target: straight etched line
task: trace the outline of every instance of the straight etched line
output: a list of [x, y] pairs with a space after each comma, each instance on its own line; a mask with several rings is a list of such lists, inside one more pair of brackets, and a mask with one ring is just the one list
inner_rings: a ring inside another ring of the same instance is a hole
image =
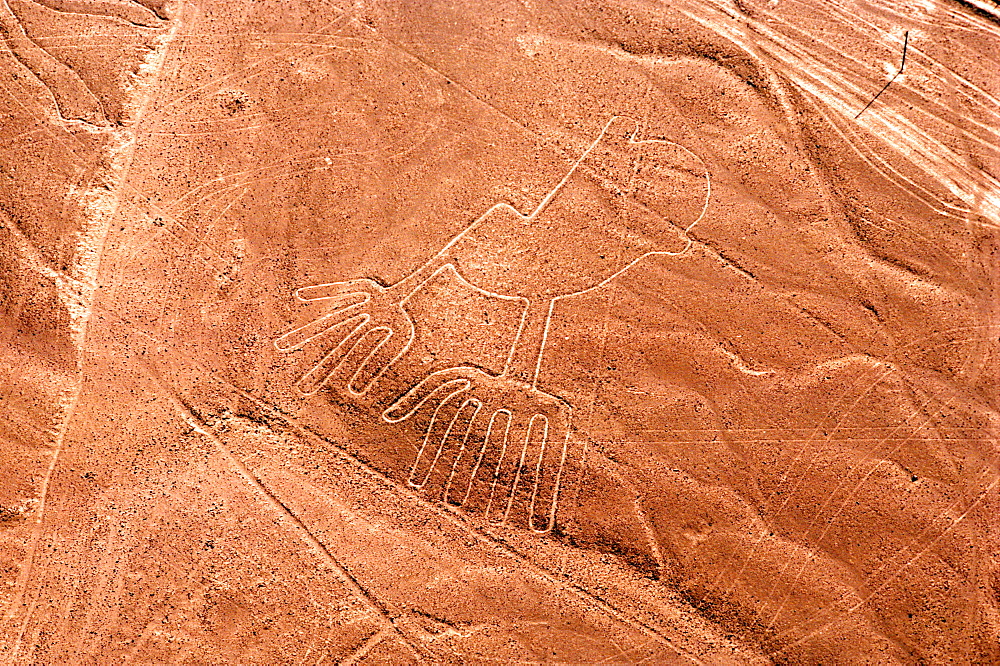
[[210, 441], [218, 452], [234, 469], [264, 500], [285, 517], [300, 534], [301, 538], [319, 555], [321, 559], [337, 573], [342, 582], [380, 618], [386, 627], [398, 634], [402, 641], [420, 657], [425, 656], [396, 624], [394, 619], [389, 613], [337, 560], [325, 545], [317, 538], [303, 521], [293, 512], [239, 459], [224, 444], [163, 382], [149, 367], [145, 368], [149, 377], [171, 403], [175, 410], [190, 427]]
[[[22, 603], [34, 565], [37, 548], [41, 535], [47, 500], [52, 478], [63, 453], [66, 434], [73, 417], [83, 386], [82, 363], [82, 351], [85, 345], [88, 324], [92, 315], [94, 292], [109, 221], [118, 213], [121, 200], [119, 196], [115, 196], [113, 209], [108, 216], [108, 220], [98, 238], [99, 246], [91, 262], [87, 266], [81, 281], [89, 290], [85, 301], [77, 339], [78, 380], [72, 394], [67, 401], [65, 415], [56, 435], [52, 457], [40, 487], [36, 522], [33, 528], [24, 565], [15, 584], [15, 592], [0, 622], [0, 630], [5, 629]], [[176, 31], [171, 30], [163, 41], [153, 65], [155, 71], [151, 76], [150, 88], [156, 85], [162, 72], [163, 58]], [[135, 141], [128, 145], [126, 159], [117, 183], [119, 187], [124, 183], [134, 157]], [[20, 644], [31, 615], [30, 610], [18, 634], [16, 644]], [[145, 100], [136, 112], [136, 125], [142, 119], [145, 108]], [[2, 6], [10, 11], [5, 1]], [[19, 103], [15, 95], [10, 95]]]
[[357, 663], [369, 653], [389, 635], [391, 628], [387, 626], [383, 626], [366, 639], [353, 653], [339, 662], [343, 666], [351, 666]]
[[468, 533], [481, 542], [510, 557], [549, 583], [575, 596], [586, 604], [595, 606], [608, 616], [668, 647], [695, 664], [704, 663], [694, 654], [677, 644], [676, 640], [671, 638], [658, 629], [621, 611], [568, 577], [559, 575], [537, 564], [497, 537], [479, 530], [469, 524], [462, 514], [448, 506], [439, 506], [396, 482], [364, 462], [356, 458], [334, 441], [327, 439], [301, 424], [278, 408], [248, 392], [218, 377], [207, 369], [195, 363], [195, 367], [203, 374], [265, 410], [284, 423], [291, 429], [308, 439], [331, 447], [345, 461], [395, 492], [413, 501]]

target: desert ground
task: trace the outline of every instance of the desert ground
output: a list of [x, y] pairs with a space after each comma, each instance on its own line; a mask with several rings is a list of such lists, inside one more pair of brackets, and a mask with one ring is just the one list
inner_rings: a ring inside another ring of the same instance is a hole
[[0, 0], [0, 664], [381, 664], [436, 663], [877, 664], [1000, 663], [1000, 3], [985, 0]]

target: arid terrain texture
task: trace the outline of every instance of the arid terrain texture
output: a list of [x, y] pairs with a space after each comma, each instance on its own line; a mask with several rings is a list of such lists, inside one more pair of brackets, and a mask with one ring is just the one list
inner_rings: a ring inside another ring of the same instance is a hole
[[1000, 5], [989, 0], [0, 0], [0, 664], [384, 664], [433, 663], [1000, 664]]

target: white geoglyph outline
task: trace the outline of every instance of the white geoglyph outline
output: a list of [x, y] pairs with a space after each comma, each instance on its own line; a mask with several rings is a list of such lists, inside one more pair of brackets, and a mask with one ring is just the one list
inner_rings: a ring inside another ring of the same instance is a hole
[[[670, 144], [682, 150], [703, 166], [705, 182], [705, 197], [700, 214], [678, 233], [686, 241], [682, 250], [645, 252], [614, 273], [588, 288], [549, 298], [533, 369], [529, 369], [531, 389], [565, 405], [567, 426], [546, 524], [542, 529], [536, 528], [534, 511], [539, 489], [542, 463], [548, 446], [549, 419], [538, 412], [531, 417], [521, 448], [520, 459], [500, 523], [505, 522], [510, 514], [537, 419], [544, 420], [542, 440], [535, 466], [534, 482], [528, 508], [529, 528], [543, 534], [552, 530], [568, 451], [572, 406], [557, 396], [542, 392], [537, 386], [556, 301], [585, 294], [604, 287], [645, 259], [655, 256], [679, 256], [688, 252], [694, 243], [688, 234], [706, 215], [711, 197], [711, 174], [706, 162], [690, 149], [676, 142], [664, 139], [635, 139], [641, 129], [635, 119], [614, 114], [605, 124], [600, 133], [532, 212], [526, 216], [505, 202], [494, 205], [454, 237], [432, 257], [408, 276], [387, 288], [367, 279], [321, 284], [296, 289], [296, 298], [304, 303], [326, 300], [346, 302], [360, 297], [360, 301], [340, 308], [278, 337], [273, 344], [280, 353], [293, 351], [339, 328], [353, 327], [333, 350], [324, 355], [298, 382], [297, 387], [305, 396], [319, 392], [358, 346], [374, 333], [386, 332], [384, 336], [358, 364], [357, 369], [347, 380], [346, 388], [354, 396], [364, 396], [392, 365], [408, 352], [415, 338], [412, 320], [404, 309], [411, 297], [425, 285], [447, 271], [469, 289], [487, 297], [520, 303], [524, 310], [502, 370], [497, 376], [476, 368], [456, 367], [434, 373], [403, 394], [380, 415], [386, 423], [399, 423], [411, 417], [438, 393], [447, 394], [435, 408], [410, 472], [408, 484], [417, 489], [423, 488], [430, 478], [459, 417], [468, 405], [475, 403], [476, 409], [445, 484], [444, 497], [448, 494], [460, 460], [464, 454], [471, 429], [483, 403], [475, 398], [463, 401], [448, 425], [423, 480], [416, 479], [418, 468], [428, 447], [441, 410], [449, 401], [472, 387], [472, 380], [459, 378], [448, 380], [433, 388], [400, 417], [390, 413], [410, 395], [423, 389], [429, 378], [458, 370], [474, 371], [497, 379], [509, 377], [515, 354], [522, 343], [533, 310], [530, 298], [492, 292], [468, 282], [447, 254], [463, 237], [498, 212], [513, 214], [528, 225], [543, 212], [617, 121], [631, 121], [633, 125], [627, 144]], [[384, 325], [365, 330], [371, 316], [361, 310], [373, 297], [365, 291], [350, 291], [352, 285], [367, 286], [383, 294], [396, 290], [406, 291], [394, 305], [400, 317], [410, 321], [409, 340], [359, 389], [355, 383], [372, 360], [398, 332]], [[497, 414], [504, 413], [508, 416], [486, 511], [490, 515], [502, 464], [506, 457], [513, 412], [503, 407], [493, 412], [462, 503], [468, 499], [492, 435]], [[334, 288], [334, 295], [309, 297], [310, 292]], [[314, 375], [321, 375], [320, 380], [313, 385]], [[281, 344], [290, 339], [294, 344]]]

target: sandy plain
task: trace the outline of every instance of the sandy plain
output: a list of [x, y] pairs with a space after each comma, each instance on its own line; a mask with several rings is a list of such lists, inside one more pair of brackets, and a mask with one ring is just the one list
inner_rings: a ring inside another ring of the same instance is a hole
[[1000, 661], [1000, 353], [1000, 255], [1000, 7], [991, 0], [574, 0], [499, 2], [0, 0], [0, 663], [995, 663]]

